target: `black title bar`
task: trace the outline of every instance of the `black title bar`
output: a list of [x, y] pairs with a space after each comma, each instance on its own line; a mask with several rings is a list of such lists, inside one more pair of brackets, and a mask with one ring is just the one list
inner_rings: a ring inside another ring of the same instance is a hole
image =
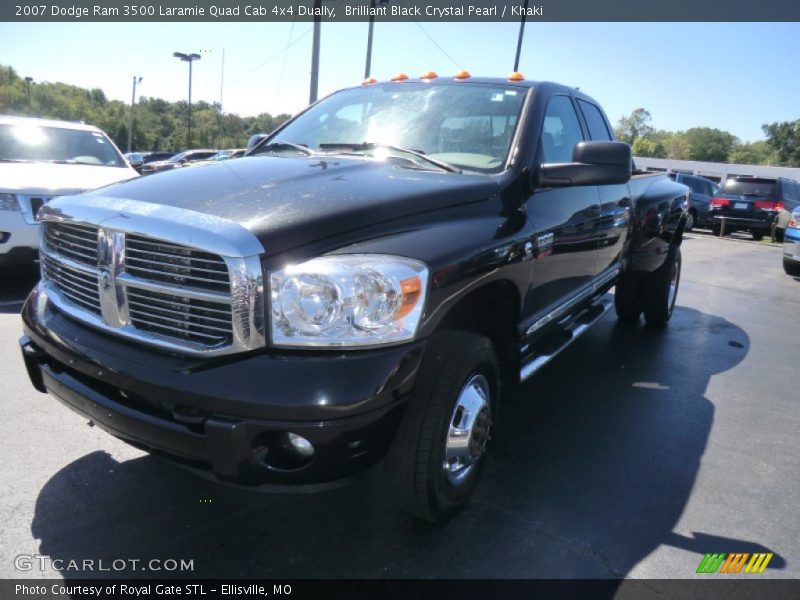
[[316, 0], [202, 0], [7, 0], [0, 3], [0, 21], [37, 22], [74, 22], [78, 21], [111, 22], [210, 22], [218, 21], [271, 22], [311, 21], [318, 17], [327, 22], [356, 22], [369, 20], [372, 15], [376, 21], [395, 22], [475, 22], [520, 21], [523, 16], [529, 21], [585, 21], [604, 22], [663, 21], [800, 21], [800, 3], [795, 0], [649, 0], [528, 0], [471, 0]]

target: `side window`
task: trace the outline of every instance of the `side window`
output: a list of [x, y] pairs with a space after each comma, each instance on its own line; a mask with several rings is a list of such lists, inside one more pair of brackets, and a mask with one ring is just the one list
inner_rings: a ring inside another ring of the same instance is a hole
[[581, 128], [573, 104], [568, 96], [555, 96], [550, 99], [545, 114], [543, 128], [540, 139], [542, 162], [547, 163], [567, 163], [572, 161], [572, 152], [575, 145], [583, 140]]
[[612, 137], [610, 133], [605, 120], [599, 108], [593, 104], [579, 99], [578, 103], [586, 121], [591, 140], [596, 141], [612, 141]]
[[783, 193], [783, 203], [790, 212], [800, 204], [800, 190], [798, 190], [798, 185], [794, 182], [787, 181], [782, 183]]

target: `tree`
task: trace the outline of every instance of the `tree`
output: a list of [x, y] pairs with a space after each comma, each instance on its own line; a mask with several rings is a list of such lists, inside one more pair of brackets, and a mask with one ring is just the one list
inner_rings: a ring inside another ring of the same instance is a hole
[[632, 146], [637, 139], [642, 138], [648, 139], [653, 137], [655, 131], [651, 124], [652, 117], [649, 111], [643, 108], [637, 108], [627, 117], [621, 117], [618, 122], [615, 131], [616, 136], [618, 140], [628, 143]]
[[[121, 149], [127, 145], [127, 125], [131, 106], [125, 102], [108, 100], [103, 91], [97, 88], [89, 90], [61, 83], [40, 82], [31, 85], [31, 104], [29, 108], [25, 81], [12, 68], [0, 66], [0, 114], [11, 114], [46, 117], [74, 121], [80, 120], [103, 129]], [[224, 148], [243, 147], [251, 134], [257, 132], [271, 132], [289, 118], [287, 114], [273, 115], [267, 113], [246, 117], [233, 114], [222, 114], [220, 105], [200, 101], [193, 105], [192, 115], [193, 123], [192, 131], [193, 143], [197, 146]], [[171, 103], [161, 99], [141, 97], [136, 105], [134, 114], [133, 147], [139, 150], [156, 150], [179, 151], [185, 149], [187, 102]]]
[[650, 138], [640, 137], [635, 139], [632, 145], [632, 151], [635, 156], [644, 157], [665, 158], [667, 153], [665, 148], [661, 141], [655, 138]]
[[767, 145], [770, 150], [774, 152], [778, 164], [783, 166], [796, 167], [800, 167], [800, 119], [794, 121], [766, 124], [762, 125], [762, 129], [767, 137]]
[[731, 151], [728, 162], [742, 164], [762, 165], [773, 164], [777, 162], [774, 157], [774, 153], [768, 145], [768, 141], [759, 141], [755, 142], [738, 144]]
[[688, 148], [686, 157], [690, 160], [710, 162], [727, 162], [732, 149], [740, 141], [730, 133], [717, 129], [702, 127], [694, 127], [685, 132]]

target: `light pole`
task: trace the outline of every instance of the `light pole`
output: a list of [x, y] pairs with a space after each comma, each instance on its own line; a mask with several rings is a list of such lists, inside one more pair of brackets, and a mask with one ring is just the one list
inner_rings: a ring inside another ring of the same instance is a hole
[[134, 111], [136, 91], [137, 83], [141, 83], [143, 77], [138, 77], [134, 75], [133, 78], [131, 105], [129, 116], [128, 128], [128, 132], [127, 153], [130, 154], [132, 150], [132, 139], [134, 116]]
[[199, 54], [195, 53], [187, 54], [174, 51], [173, 56], [180, 59], [181, 61], [189, 63], [189, 79], [188, 102], [188, 115], [187, 138], [187, 149], [191, 148], [191, 101], [192, 79], [192, 62], [201, 58]]
[[320, 54], [321, 0], [314, 0], [314, 7], [313, 31], [312, 54], [310, 92], [310, 98], [309, 103], [312, 104], [317, 101], [318, 93], [319, 63]]
[[31, 97], [30, 86], [33, 81], [33, 78], [27, 75], [24, 79], [26, 83], [26, 90], [28, 109], [28, 114], [30, 114], [32, 109], [31, 106]]

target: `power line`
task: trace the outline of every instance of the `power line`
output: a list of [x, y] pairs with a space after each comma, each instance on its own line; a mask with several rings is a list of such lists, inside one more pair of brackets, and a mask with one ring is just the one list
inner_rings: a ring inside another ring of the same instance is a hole
[[439, 45], [436, 41], [422, 26], [419, 22], [414, 21], [415, 24], [427, 37], [437, 48], [440, 52], [446, 56], [458, 69], [463, 69], [463, 67]]
[[235, 79], [229, 82], [229, 85], [237, 82], [248, 76], [255, 71], [263, 67], [275, 59], [280, 57], [284, 53], [292, 46], [296, 44], [311, 32], [313, 28], [310, 28], [289, 43], [282, 49], [269, 57], [265, 60], [252, 68]]

